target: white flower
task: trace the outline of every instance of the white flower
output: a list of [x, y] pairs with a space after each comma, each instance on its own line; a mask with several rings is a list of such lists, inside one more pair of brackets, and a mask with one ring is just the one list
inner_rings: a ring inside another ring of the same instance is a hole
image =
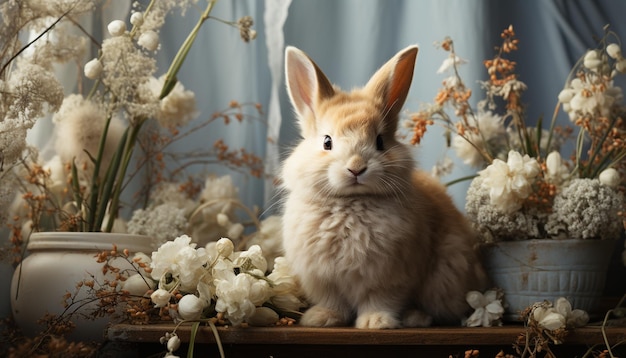
[[471, 291], [467, 293], [466, 300], [471, 307], [476, 311], [467, 319], [466, 324], [469, 327], [478, 327], [476, 326], [490, 327], [495, 324], [500, 325], [501, 324], [500, 320], [504, 311], [502, 304], [501, 294], [495, 290], [488, 290], [483, 294], [477, 291]]
[[107, 28], [110, 34], [110, 35], [115, 37], [120, 36], [124, 34], [126, 30], [126, 25], [124, 21], [120, 20], [114, 20], [108, 24]]
[[169, 304], [169, 302], [172, 296], [172, 294], [168, 291], [164, 289], [159, 288], [152, 293], [150, 297], [152, 302], [155, 304], [155, 307], [164, 307]]
[[478, 174], [483, 178], [482, 187], [489, 188], [490, 204], [505, 213], [511, 213], [521, 208], [523, 199], [527, 198], [532, 191], [531, 183], [540, 172], [540, 167], [536, 160], [526, 155], [523, 156], [519, 153], [515, 151], [510, 151], [506, 162], [495, 158], [491, 165]]
[[180, 299], [178, 303], [178, 312], [182, 319], [187, 320], [195, 320], [201, 318], [202, 312], [208, 304], [205, 300], [201, 299], [197, 296], [192, 294], [187, 294]]
[[589, 315], [584, 310], [576, 309], [572, 309], [571, 303], [564, 297], [561, 297], [556, 300], [555, 307], [556, 311], [564, 317], [566, 321], [566, 325], [569, 327], [580, 327], [584, 326], [588, 323], [589, 319]]
[[152, 253], [152, 259], [151, 266], [153, 270], [151, 274], [154, 279], [159, 279], [164, 275], [168, 273], [179, 280], [181, 292], [191, 292], [195, 291], [199, 281], [208, 272], [203, 267], [206, 263], [210, 261], [210, 257], [204, 248], [195, 249], [196, 245], [191, 243], [191, 238], [186, 235], [182, 235], [173, 241], [169, 241], [160, 246], [157, 251]]
[[181, 341], [179, 337], [175, 333], [168, 339], [167, 344], [167, 348], [170, 353], [171, 353], [179, 349], [181, 344]]
[[465, 60], [455, 55], [453, 57], [452, 53], [448, 58], [445, 59], [437, 71], [438, 74], [440, 74], [447, 71], [455, 66], [461, 65], [467, 63], [467, 60]]
[[606, 51], [609, 56], [614, 59], [618, 60], [622, 58], [622, 56], [621, 49], [619, 45], [615, 43], [611, 43], [606, 47]]
[[268, 266], [268, 270], [272, 270], [274, 267], [274, 262], [275, 258], [281, 255], [283, 251], [282, 240], [282, 218], [276, 214], [268, 217], [261, 222], [260, 228], [248, 242], [247, 248], [249, 248], [253, 245], [260, 245]]
[[147, 291], [156, 288], [156, 282], [149, 278], [145, 278], [139, 274], [135, 274], [125, 279], [127, 280], [123, 282], [122, 289], [129, 292], [132, 296], [143, 296]]
[[620, 73], [626, 73], [626, 58], [622, 58], [616, 62], [615, 65], [615, 69]]
[[607, 168], [600, 173], [599, 178], [600, 182], [604, 185], [608, 186], [615, 189], [619, 186], [620, 182], [620, 175], [618, 171], [616, 169], [612, 168]]
[[573, 310], [569, 301], [565, 297], [561, 297], [556, 300], [554, 307], [551, 302], [547, 301], [535, 304], [529, 319], [535, 320], [539, 326], [552, 331], [559, 329], [563, 329], [567, 327], [578, 327], [586, 325], [589, 319], [588, 313], [579, 309]]
[[587, 68], [591, 70], [597, 70], [602, 64], [602, 62], [599, 55], [598, 50], [589, 50], [585, 55], [583, 59], [583, 65]]
[[301, 308], [307, 305], [300, 299], [301, 295], [299, 287], [288, 263], [284, 257], [279, 256], [274, 259], [274, 270], [266, 277], [271, 281], [272, 295], [270, 299], [271, 303], [280, 309], [288, 311], [297, 311]]
[[474, 126], [478, 129], [479, 133], [468, 130], [463, 136], [457, 135], [453, 138], [452, 146], [458, 156], [462, 159], [465, 164], [475, 167], [480, 167], [486, 162], [481, 153], [475, 148], [487, 148], [492, 141], [503, 140], [505, 133], [505, 129], [502, 117], [490, 111], [480, 111], [475, 118]]
[[533, 318], [537, 321], [539, 326], [551, 331], [564, 328], [566, 327], [566, 321], [564, 316], [559, 313], [553, 308], [548, 308], [538, 307], [533, 312]]
[[[98, 153], [99, 143], [106, 121], [106, 114], [97, 102], [83, 98], [81, 95], [71, 94], [65, 98], [61, 107], [58, 112], [53, 115], [52, 120], [56, 127], [56, 134], [55, 149], [63, 162], [70, 163], [75, 160], [77, 166], [92, 166], [92, 159], [86, 152], [93, 156]], [[101, 166], [106, 168], [119, 144], [124, 131], [124, 125], [118, 117], [112, 117], [109, 126]]]
[[229, 279], [221, 279], [215, 280], [216, 292], [217, 299], [215, 308], [217, 312], [223, 312], [232, 324], [236, 326], [240, 324], [247, 318], [254, 314], [256, 306], [249, 298], [251, 282], [249, 275], [245, 274], [234, 275], [234, 272]]
[[237, 266], [242, 268], [247, 271], [255, 268], [259, 270], [264, 273], [267, 269], [267, 263], [263, 255], [261, 247], [258, 245], [252, 245], [248, 250], [240, 252], [234, 263], [236, 267]]
[[84, 68], [84, 72], [85, 76], [86, 77], [90, 79], [96, 79], [101, 75], [103, 70], [103, 65], [96, 57], [85, 64]]
[[159, 43], [159, 37], [157, 33], [151, 30], [150, 30], [143, 32], [139, 37], [137, 41], [138, 44], [144, 48], [149, 51], [155, 51], [158, 49]]
[[569, 179], [570, 173], [568, 167], [565, 165], [559, 152], [555, 151], [549, 153], [546, 159], [546, 170], [545, 177], [546, 181], [555, 185], [560, 186]]
[[227, 258], [231, 256], [234, 250], [234, 245], [232, 241], [230, 239], [226, 238], [221, 238], [221, 239], [217, 241], [216, 246], [217, 253], [223, 258]]
[[[183, 126], [198, 116], [198, 111], [196, 105], [196, 101], [194, 92], [186, 90], [184, 86], [179, 82], [177, 82], [171, 92], [165, 97], [159, 100], [159, 96], [165, 82], [165, 75], [158, 78], [150, 77], [146, 82], [142, 84], [139, 90], [139, 94], [142, 100], [149, 103], [158, 103], [158, 109], [155, 116], [160, 126], [164, 128], [170, 129]], [[158, 43], [158, 35], [156, 40]]]
[[231, 223], [230, 218], [225, 213], [219, 212], [216, 217], [218, 225], [225, 227], [229, 226]]
[[143, 14], [142, 12], [133, 12], [131, 15], [130, 19], [130, 23], [135, 26], [139, 26], [144, 23], [142, 22], [144, 21]]

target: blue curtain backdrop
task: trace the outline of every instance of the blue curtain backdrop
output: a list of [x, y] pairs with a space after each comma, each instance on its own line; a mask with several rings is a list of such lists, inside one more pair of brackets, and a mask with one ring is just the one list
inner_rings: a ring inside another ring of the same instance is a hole
[[[435, 73], [446, 54], [432, 44], [449, 36], [454, 40], [457, 53], [470, 62], [460, 72], [468, 84], [474, 87], [473, 101], [481, 99], [482, 93], [477, 82], [487, 77], [481, 61], [493, 55], [493, 47], [500, 43], [499, 34], [509, 23], [513, 25], [520, 41], [520, 50], [513, 56], [517, 60], [520, 78], [529, 88], [523, 99], [528, 108], [528, 119], [533, 120], [541, 116], [550, 117], [556, 102], [556, 98], [573, 64], [587, 49], [595, 46], [595, 39], [603, 34], [603, 26], [610, 24], [612, 29], [626, 39], [626, 1], [522, 0], [302, 0], [239, 0], [218, 2], [213, 15], [225, 19], [236, 19], [245, 15], [253, 15], [259, 36], [253, 43], [246, 44], [239, 40], [237, 32], [218, 23], [208, 23], [194, 47], [179, 77], [186, 87], [194, 90], [198, 96], [204, 117], [232, 100], [260, 102], [268, 113], [269, 101], [279, 100], [279, 111], [271, 111], [266, 124], [252, 122], [199, 134], [182, 145], [198, 144], [206, 145], [221, 136], [233, 147], [242, 146], [262, 156], [271, 156], [273, 152], [284, 155], [297, 139], [298, 133], [285, 89], [282, 68], [276, 68], [277, 64], [282, 66], [283, 36], [284, 44], [299, 47], [310, 55], [335, 83], [346, 89], [364, 84], [372, 73], [397, 51], [411, 44], [419, 44], [420, 48], [413, 85], [405, 107], [408, 111], [418, 110], [420, 103], [432, 101], [443, 77]], [[444, 141], [439, 130], [431, 126], [421, 147], [415, 147], [415, 156], [422, 168], [429, 170], [444, 154]], [[272, 192], [271, 181], [249, 180], [236, 175], [244, 202], [269, 208]], [[170, 60], [193, 23], [169, 23], [162, 35], [163, 45], [161, 60]], [[458, 206], [462, 208], [468, 182], [449, 187]], [[472, 169], [458, 162], [454, 172], [443, 181], [472, 173]], [[268, 146], [268, 133], [279, 147]], [[288, 11], [282, 27], [280, 9]], [[278, 94], [277, 98], [272, 97], [272, 85]]]

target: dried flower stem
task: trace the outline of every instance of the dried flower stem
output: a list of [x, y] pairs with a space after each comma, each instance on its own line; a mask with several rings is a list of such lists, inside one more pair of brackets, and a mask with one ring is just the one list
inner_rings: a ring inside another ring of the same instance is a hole
[[187, 55], [201, 27], [205, 21], [209, 19], [209, 15], [213, 8], [217, 0], [210, 0], [207, 5], [207, 7], [204, 11], [193, 29], [190, 33], [177, 53], [165, 76], [165, 82], [158, 99], [162, 99], [169, 94], [177, 82], [177, 74], [182, 66]]

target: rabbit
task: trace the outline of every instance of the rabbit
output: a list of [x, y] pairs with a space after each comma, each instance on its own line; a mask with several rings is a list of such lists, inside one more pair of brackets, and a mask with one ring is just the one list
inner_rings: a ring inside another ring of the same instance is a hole
[[297, 117], [302, 138], [282, 163], [280, 177], [285, 194], [283, 210], [283, 244], [284, 254], [292, 269], [310, 306], [299, 320], [301, 325], [314, 327], [354, 325], [364, 329], [390, 329], [404, 327], [424, 327], [433, 324], [460, 324], [470, 308], [465, 299], [467, 291], [486, 289], [486, 276], [475, 248], [476, 236], [462, 213], [456, 209], [444, 186], [428, 174], [417, 169], [408, 147], [395, 138], [400, 114], [412, 81], [418, 46], [411, 46], [399, 52], [377, 71], [364, 87], [345, 92], [332, 84], [321, 70], [302, 50], [289, 46], [285, 53], [287, 91]]

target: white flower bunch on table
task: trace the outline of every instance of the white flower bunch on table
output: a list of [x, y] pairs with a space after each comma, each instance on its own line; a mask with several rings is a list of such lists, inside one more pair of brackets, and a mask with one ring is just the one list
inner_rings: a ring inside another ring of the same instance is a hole
[[297, 313], [305, 304], [301, 298], [299, 288], [286, 263], [282, 257], [276, 257], [273, 271], [267, 274], [267, 262], [260, 247], [254, 244], [246, 251], [235, 251], [233, 242], [229, 239], [223, 238], [204, 247], [196, 247], [189, 236], [184, 235], [165, 243], [149, 258], [143, 257], [144, 263], [149, 265], [148, 277], [137, 274], [125, 281], [124, 289], [136, 295], [144, 295], [147, 288], [152, 289], [150, 297], [155, 307], [164, 309], [176, 320], [196, 320], [209, 319], [218, 315], [232, 325], [240, 325], [245, 322], [256, 325], [274, 325], [279, 319], [279, 312]]

